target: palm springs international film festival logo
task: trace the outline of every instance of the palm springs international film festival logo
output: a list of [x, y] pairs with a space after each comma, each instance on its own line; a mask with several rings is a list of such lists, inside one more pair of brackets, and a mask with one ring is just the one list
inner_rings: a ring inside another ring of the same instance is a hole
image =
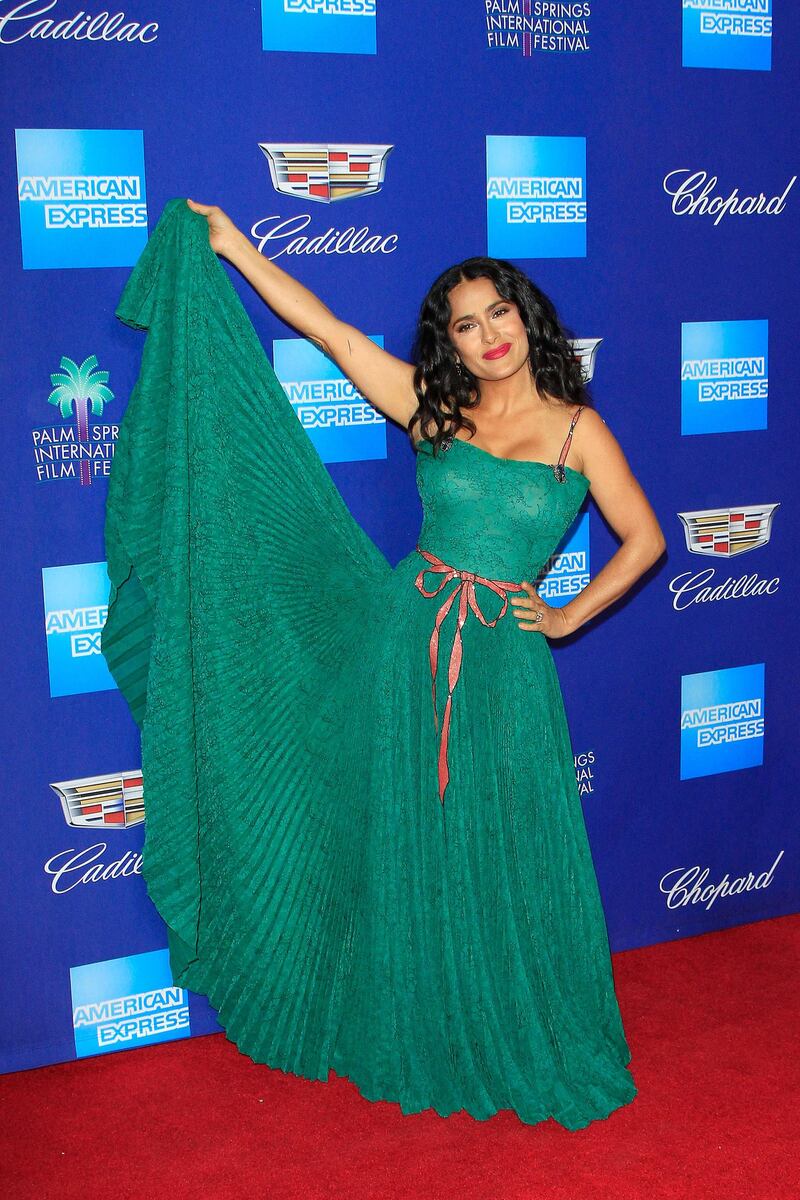
[[369, 54], [376, 55], [376, 0], [261, 0], [262, 28], [262, 48], [266, 51], [288, 51]]
[[487, 235], [489, 255], [502, 258], [582, 257], [587, 253], [586, 138], [577, 136], [486, 136]]
[[688, 779], [763, 765], [764, 717], [764, 662], [682, 676], [681, 684], [680, 747], [680, 780]]
[[51, 698], [114, 689], [116, 685], [101, 650], [101, 634], [107, 617], [110, 583], [105, 562], [42, 567], [44, 606], [44, 620]]
[[688, 435], [767, 429], [768, 392], [768, 321], [764, 319], [751, 320], [684, 322], [681, 327], [681, 434]]
[[16, 136], [19, 211], [24, 269], [127, 266], [135, 264], [147, 241], [147, 214], [142, 130], [101, 130], [17, 129]]
[[48, 404], [56, 407], [62, 419], [60, 424], [39, 426], [32, 430], [36, 477], [41, 482], [79, 479], [81, 486], [91, 485], [95, 476], [109, 476], [119, 430], [118, 423], [89, 422], [89, 417], [102, 418], [106, 404], [115, 397], [107, 385], [109, 376], [108, 370], [98, 370], [98, 358], [91, 354], [80, 364], [67, 356], [61, 356], [60, 363], [61, 371], [49, 374], [53, 388], [47, 397]]
[[591, 4], [587, 2], [559, 3], [539, 3], [535, 0], [485, 0], [485, 17], [487, 44], [490, 49], [503, 49], [521, 51], [523, 57], [530, 57], [534, 51], [578, 53], [589, 50], [589, 19], [591, 15]]
[[[769, 542], [774, 514], [780, 503], [689, 511], [676, 514], [683, 524], [687, 549], [692, 553], [707, 556], [725, 561], [764, 546]], [[717, 583], [715, 567], [711, 566], [698, 571], [688, 570], [674, 577], [669, 584], [675, 611], [681, 611], [695, 604], [775, 594], [780, 587], [780, 577], [763, 578], [756, 571], [734, 578], [728, 575]]]
[[187, 990], [174, 985], [167, 949], [70, 967], [70, 979], [73, 1022], [76, 1056], [83, 1057], [186, 1037], [191, 1033]]
[[771, 70], [772, 20], [772, 0], [682, 0], [682, 66], [759, 70]]
[[[298, 199], [325, 205], [371, 196], [381, 191], [386, 171], [386, 160], [394, 146], [377, 144], [258, 143], [267, 160], [272, 183], [276, 192]], [[342, 229], [331, 226], [322, 233], [307, 237], [304, 232], [312, 220], [311, 212], [285, 219], [273, 214], [255, 223], [250, 230], [262, 254], [274, 243], [278, 248], [267, 256], [273, 259], [285, 254], [306, 254], [393, 253], [397, 246], [397, 234], [384, 235], [372, 233], [368, 225], [358, 227], [354, 224]]]

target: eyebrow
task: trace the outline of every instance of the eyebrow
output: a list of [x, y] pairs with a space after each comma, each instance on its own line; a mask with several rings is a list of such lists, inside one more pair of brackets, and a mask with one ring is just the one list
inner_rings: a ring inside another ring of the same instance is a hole
[[[483, 310], [487, 312], [494, 307], [501, 303], [509, 303], [501, 297], [498, 300], [491, 303]], [[475, 315], [476, 314], [465, 314], [460, 317], [452, 321], [451, 324], [456, 324]]]

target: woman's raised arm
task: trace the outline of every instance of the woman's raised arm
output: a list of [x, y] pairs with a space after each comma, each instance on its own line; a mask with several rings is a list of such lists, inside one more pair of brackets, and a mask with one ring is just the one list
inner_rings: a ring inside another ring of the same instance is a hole
[[210, 247], [237, 268], [279, 317], [321, 348], [333, 360], [361, 393], [382, 413], [406, 427], [417, 407], [417, 400], [413, 385], [413, 366], [382, 349], [356, 328], [340, 320], [315, 294], [261, 253], [218, 206], [210, 206], [187, 200], [191, 208], [208, 219]]

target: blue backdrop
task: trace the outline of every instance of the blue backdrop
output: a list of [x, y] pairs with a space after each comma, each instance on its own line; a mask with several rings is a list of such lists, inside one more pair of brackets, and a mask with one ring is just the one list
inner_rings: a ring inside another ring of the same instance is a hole
[[[70, 0], [0, 0], [2, 115], [5, 428], [3, 473], [6, 684], [3, 689], [4, 933], [1, 1069], [12, 1070], [215, 1029], [207, 1002], [171, 986], [164, 931], [137, 869], [145, 829], [138, 732], [98, 650], [108, 592], [103, 540], [104, 504], [115, 442], [145, 337], [118, 322], [113, 313], [130, 270], [168, 199], [181, 195], [221, 205], [262, 250], [390, 351], [408, 357], [419, 303], [434, 277], [454, 261], [483, 252], [515, 260], [551, 297], [575, 337], [598, 406], [655, 508], [668, 540], [667, 555], [629, 594], [556, 650], [591, 846], [615, 951], [796, 911], [800, 897], [796, 809], [787, 756], [796, 728], [797, 439], [798, 417], [791, 382], [798, 297], [797, 68], [800, 11], [763, 0], [677, 0], [637, 5], [485, 0], [439, 6], [408, 0], [267, 0], [233, 5], [127, 0], [124, 12], [86, 14]], [[225, 264], [298, 414], [354, 515], [393, 563], [413, 548], [421, 515], [407, 435], [380, 415]], [[590, 498], [540, 584], [550, 603], [563, 603], [609, 560], [618, 543]]]

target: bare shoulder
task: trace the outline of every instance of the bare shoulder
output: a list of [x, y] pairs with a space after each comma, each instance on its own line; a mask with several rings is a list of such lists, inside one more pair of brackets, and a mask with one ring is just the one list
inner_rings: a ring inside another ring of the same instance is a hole
[[589, 427], [599, 425], [605, 426], [605, 420], [596, 409], [590, 405], [574, 405], [571, 412], [573, 418], [580, 413], [579, 421], [576, 422], [576, 430], [578, 426], [580, 427], [583, 434]]
[[593, 478], [590, 468], [597, 474], [610, 468], [618, 470], [623, 466], [628, 469], [623, 450], [605, 420], [597, 410], [589, 406], [576, 406], [572, 415], [581, 412], [575, 424], [573, 436], [573, 452], [581, 461], [581, 469], [589, 478]]

